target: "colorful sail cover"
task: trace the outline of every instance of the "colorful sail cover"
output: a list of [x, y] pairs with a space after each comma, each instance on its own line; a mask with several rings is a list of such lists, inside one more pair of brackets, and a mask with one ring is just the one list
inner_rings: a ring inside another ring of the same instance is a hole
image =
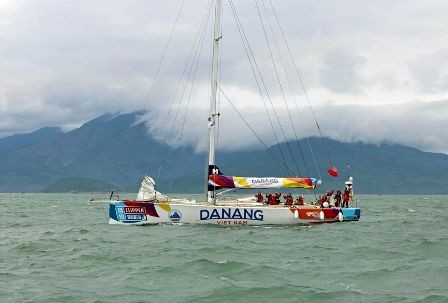
[[273, 177], [242, 177], [219, 175], [209, 175], [209, 185], [216, 187], [225, 188], [243, 188], [252, 189], [275, 188], [300, 188], [311, 189], [315, 187], [318, 180], [314, 178], [307, 178], [287, 177], [283, 178]]

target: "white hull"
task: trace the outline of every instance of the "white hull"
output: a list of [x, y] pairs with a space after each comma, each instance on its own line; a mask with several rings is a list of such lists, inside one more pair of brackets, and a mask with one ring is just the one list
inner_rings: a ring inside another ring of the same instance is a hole
[[109, 215], [109, 224], [116, 224], [138, 225], [149, 224], [175, 223], [198, 224], [209, 224], [230, 226], [241, 225], [286, 225], [319, 223], [334, 222], [343, 220], [348, 221], [358, 220], [360, 216], [360, 212], [358, 208], [348, 208], [344, 209], [334, 208], [321, 208], [317, 206], [310, 205], [300, 206], [269, 206], [258, 203], [244, 204], [228, 203], [220, 205], [212, 205], [205, 203], [151, 203], [150, 202], [126, 201], [116, 201], [110, 202]]

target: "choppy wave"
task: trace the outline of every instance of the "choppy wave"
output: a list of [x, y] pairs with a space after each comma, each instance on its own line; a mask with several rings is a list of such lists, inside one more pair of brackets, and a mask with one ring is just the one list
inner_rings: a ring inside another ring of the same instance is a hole
[[107, 214], [101, 209], [88, 207], [85, 202], [89, 197], [81, 195], [31, 195], [14, 197], [0, 195], [0, 206], [13, 216], [3, 215], [0, 221], [0, 302], [258, 302], [448, 302], [445, 270], [448, 265], [446, 254], [446, 230], [448, 197], [440, 196], [419, 197], [405, 196], [359, 196], [363, 210], [361, 221], [325, 225], [274, 227], [239, 227], [225, 228], [216, 226], [166, 225], [135, 227], [107, 225]]

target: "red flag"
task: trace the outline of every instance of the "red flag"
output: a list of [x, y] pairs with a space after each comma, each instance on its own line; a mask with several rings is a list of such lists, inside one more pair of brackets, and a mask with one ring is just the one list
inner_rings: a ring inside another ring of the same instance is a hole
[[336, 167], [332, 167], [327, 169], [328, 174], [334, 177], [338, 177], [339, 175], [339, 173]]

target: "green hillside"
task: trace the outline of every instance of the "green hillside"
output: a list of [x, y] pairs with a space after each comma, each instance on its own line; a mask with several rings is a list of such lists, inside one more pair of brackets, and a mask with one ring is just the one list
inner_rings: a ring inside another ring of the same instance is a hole
[[[136, 192], [142, 179], [145, 174], [155, 177], [160, 191], [168, 191], [172, 183], [171, 191], [195, 193], [204, 191], [205, 154], [196, 154], [190, 146], [175, 150], [152, 139], [148, 134], [146, 126], [142, 123], [135, 123], [141, 112], [119, 115], [104, 115], [86, 123], [79, 128], [64, 134], [54, 129], [0, 139], [0, 192], [36, 192], [44, 190], [55, 190], [58, 180], [64, 180], [59, 190], [66, 191], [92, 191], [86, 189], [89, 184], [95, 182], [84, 179], [65, 179], [74, 177], [104, 180], [105, 184], [98, 184], [98, 190], [113, 184], [125, 191]], [[394, 144], [384, 144], [376, 145], [360, 143], [343, 143], [327, 139], [310, 138], [323, 181], [322, 190], [342, 186], [343, 178], [334, 179], [325, 173], [329, 160], [337, 166], [345, 179], [345, 165], [350, 162], [350, 173], [355, 179], [357, 193], [400, 194], [448, 194], [448, 155], [424, 152], [416, 149]], [[285, 143], [270, 147], [270, 151], [262, 150], [223, 152], [218, 151], [218, 165], [224, 173], [230, 175], [254, 176], [308, 175], [319, 178], [306, 142], [302, 140], [298, 142], [289, 142], [296, 164], [292, 159]], [[280, 159], [280, 149], [284, 152], [287, 169], [282, 162], [279, 166], [270, 154]]]

